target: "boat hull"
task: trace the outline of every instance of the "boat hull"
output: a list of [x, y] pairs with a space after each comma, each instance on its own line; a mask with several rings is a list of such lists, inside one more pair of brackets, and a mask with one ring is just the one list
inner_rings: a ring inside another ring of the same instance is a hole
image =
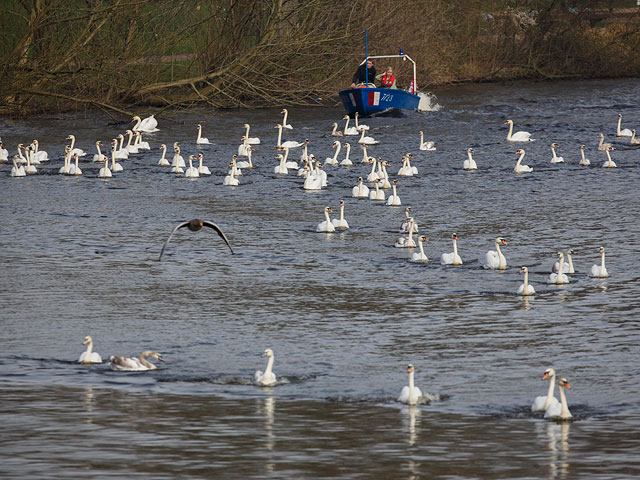
[[420, 96], [402, 90], [396, 89], [372, 88], [351, 88], [338, 92], [341, 98], [346, 111], [352, 117], [357, 111], [360, 116], [367, 116], [383, 112], [391, 109], [412, 110], [418, 110]]

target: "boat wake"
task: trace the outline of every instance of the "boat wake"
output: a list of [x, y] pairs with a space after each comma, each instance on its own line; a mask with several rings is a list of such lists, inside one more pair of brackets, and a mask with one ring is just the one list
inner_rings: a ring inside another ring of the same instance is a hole
[[430, 93], [418, 92], [418, 96], [420, 97], [418, 108], [419, 111], [437, 111], [441, 110], [442, 106], [437, 103], [437, 99], [434, 95]]

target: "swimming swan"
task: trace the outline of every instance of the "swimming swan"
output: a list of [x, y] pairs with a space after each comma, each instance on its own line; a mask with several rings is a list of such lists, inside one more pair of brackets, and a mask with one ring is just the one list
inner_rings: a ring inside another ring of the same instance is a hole
[[628, 129], [624, 128], [626, 129], [621, 130], [621, 125], [622, 115], [618, 114], [617, 132], [616, 135], [617, 137], [628, 136], [632, 136], [632, 131]]
[[290, 149], [299, 147], [304, 145], [304, 143], [302, 142], [290, 141], [286, 141], [282, 144], [282, 125], [279, 124], [274, 127], [278, 129], [278, 133], [277, 148], [290, 148]]
[[632, 145], [640, 145], [640, 137], [638, 138], [636, 138], [636, 130], [634, 129], [632, 129], [632, 136], [631, 136], [629, 144]]
[[571, 419], [572, 415], [569, 410], [567, 403], [566, 397], [564, 392], [564, 388], [570, 389], [571, 388], [566, 378], [560, 378], [558, 381], [558, 385], [560, 396], [560, 403], [553, 403], [545, 410], [544, 418], [552, 420], [562, 420], [567, 421]]
[[398, 402], [405, 403], [411, 405], [415, 405], [423, 401], [423, 395], [420, 389], [414, 383], [414, 372], [415, 370], [413, 365], [409, 364], [407, 368], [409, 379], [409, 386], [404, 386], [397, 400]]
[[600, 247], [599, 252], [600, 250], [601, 256], [601, 265], [593, 265], [591, 269], [590, 276], [598, 278], [605, 278], [609, 277], [605, 264], [605, 251], [604, 247]]
[[587, 148], [586, 145], [581, 145], [580, 150], [581, 155], [581, 159], [579, 163], [579, 165], [585, 166], [589, 166], [591, 163], [589, 159], [587, 157], [586, 159], [585, 153], [584, 153]]
[[343, 134], [340, 130], [339, 132], [338, 130], [339, 127], [337, 122], [334, 122], [333, 125], [333, 129], [331, 133], [331, 136], [343, 136]]
[[358, 177], [358, 184], [352, 188], [352, 197], [359, 198], [368, 198], [369, 196], [369, 188], [365, 185], [364, 185], [362, 177]]
[[189, 155], [189, 166], [184, 174], [186, 178], [199, 178], [199, 172], [197, 168], [193, 166], [193, 160], [197, 158], [193, 155]]
[[555, 148], [557, 148], [560, 146], [556, 143], [552, 143], [551, 145], [552, 157], [551, 163], [559, 163], [564, 162], [564, 161], [563, 157], [560, 157], [556, 155]]
[[463, 169], [466, 170], [477, 170], [477, 165], [475, 161], [472, 157], [473, 148], [468, 148], [467, 152], [468, 156], [468, 159], [464, 160], [463, 165]]
[[350, 119], [349, 115], [345, 115], [342, 119], [346, 120], [345, 126], [343, 132], [344, 136], [352, 136], [359, 135], [360, 133], [356, 127], [350, 127], [348, 126]]
[[534, 140], [530, 138], [531, 136], [530, 132], [523, 131], [519, 131], [513, 134], [513, 121], [509, 119], [503, 123], [509, 124], [509, 131], [506, 140], [512, 142], [529, 142]]
[[516, 294], [526, 296], [535, 294], [535, 290], [533, 286], [528, 283], [528, 268], [524, 265], [520, 270], [524, 275], [523, 283], [519, 287]]
[[607, 161], [601, 166], [604, 168], [616, 168], [617, 166], [613, 160], [611, 158], [610, 151], [616, 150], [615, 149], [615, 148], [610, 146], [610, 147], [605, 150], [605, 152], [607, 156]]
[[559, 404], [559, 402], [554, 395], [554, 391], [556, 383], [556, 371], [552, 368], [547, 368], [542, 376], [542, 380], [549, 379], [549, 385], [547, 395], [543, 396], [537, 396], [531, 406], [531, 411], [546, 411], [549, 406], [553, 404]]
[[453, 233], [451, 237], [453, 245], [453, 252], [449, 253], [443, 253], [441, 256], [441, 264], [446, 265], [462, 265], [462, 260], [458, 253], [457, 247], [457, 243], [458, 237], [456, 233]]
[[333, 210], [327, 206], [324, 210], [325, 220], [317, 225], [316, 231], [319, 232], [329, 232], [327, 233], [335, 232], [335, 228], [330, 218], [329, 214]]
[[279, 113], [283, 114], [283, 120], [282, 118], [281, 128], [289, 129], [293, 129], [293, 127], [289, 124], [287, 124], [288, 112], [288, 110], [286, 109], [281, 109], [283, 110]]
[[335, 153], [333, 157], [327, 157], [325, 160], [325, 164], [328, 165], [338, 165], [339, 163], [337, 159], [341, 149], [341, 142], [339, 141], [334, 141], [332, 147], [336, 149]]
[[411, 216], [408, 221], [407, 234], [409, 234], [405, 237], [399, 237], [396, 241], [394, 246], [397, 248], [413, 248], [417, 245], [413, 239], [414, 227], [413, 229], [414, 220]]
[[86, 336], [82, 344], [87, 345], [87, 349], [81, 354], [79, 358], [78, 363], [88, 364], [97, 363], [102, 363], [102, 359], [99, 353], [93, 351], [93, 342], [91, 336]]
[[549, 277], [549, 283], [554, 284], [568, 284], [569, 280], [567, 276], [564, 272], [564, 255], [560, 250], [557, 253], [559, 259], [558, 261], [559, 265], [558, 268], [557, 273], [551, 273]]
[[339, 219], [332, 219], [333, 226], [337, 229], [341, 230], [345, 230], [349, 228], [349, 227], [348, 223], [344, 217], [344, 208], [345, 204], [343, 200], [341, 200], [340, 203], [340, 215]]
[[411, 257], [410, 261], [415, 262], [428, 262], [429, 260], [424, 251], [423, 243], [428, 241], [427, 237], [423, 235], [418, 237], [418, 242], [419, 252], [414, 252]]
[[598, 151], [606, 151], [609, 147], [613, 147], [611, 143], [604, 143], [604, 135], [605, 134], [601, 133], [598, 135], [600, 139], [598, 146]]
[[[575, 272], [572, 260], [572, 254], [575, 252], [571, 249], [567, 250], [566, 261], [563, 265], [563, 269], [562, 273], [569, 274], [574, 274]], [[555, 273], [559, 271], [560, 266], [557, 260], [553, 265], [551, 271]]]
[[435, 143], [432, 141], [424, 141], [424, 136], [423, 131], [420, 131], [420, 142], [419, 149], [421, 150], [428, 151], [432, 151], [436, 150]]
[[196, 144], [199, 145], [206, 144], [210, 144], [208, 138], [204, 137], [202, 137], [202, 125], [198, 123], [197, 127], [198, 135], [197, 134]]
[[520, 149], [516, 151], [516, 154], [520, 156], [514, 168], [514, 172], [517, 173], [521, 173], [532, 172], [533, 168], [527, 165], [522, 165], [521, 163], [525, 155], [525, 151], [524, 149]]
[[158, 123], [153, 114], [142, 121], [141, 117], [137, 115], [133, 117], [132, 122], [136, 122], [132, 129], [134, 131], [140, 131], [148, 133], [160, 131], [157, 127]]
[[490, 269], [498, 269], [503, 270], [507, 268], [507, 263], [505, 258], [500, 249], [500, 245], [507, 245], [507, 241], [501, 237], [497, 237], [494, 242], [495, 251], [491, 250], [487, 252], [485, 257], [486, 261], [484, 267]]
[[392, 189], [393, 189], [392, 193], [388, 198], [386, 204], [389, 206], [401, 206], [401, 200], [396, 191], [397, 184], [397, 180], [393, 181]]
[[157, 368], [154, 364], [147, 360], [147, 356], [162, 361], [163, 357], [160, 353], [152, 351], [143, 351], [139, 358], [131, 357], [111, 356], [109, 357], [111, 369], [118, 371], [142, 371], [153, 370]]
[[254, 379], [255, 383], [261, 386], [271, 386], [275, 385], [277, 381], [276, 374], [272, 370], [274, 362], [274, 352], [270, 349], [266, 349], [262, 355], [262, 357], [267, 357], [268, 359], [266, 368], [264, 371], [258, 370], [254, 373]]
[[[407, 206], [405, 209], [405, 219], [401, 222], [400, 231], [402, 233], [408, 233], [409, 223], [410, 218], [411, 220], [410, 209], [411, 211], [411, 206]], [[413, 227], [413, 233], [418, 233], [418, 225], [414, 220]]]

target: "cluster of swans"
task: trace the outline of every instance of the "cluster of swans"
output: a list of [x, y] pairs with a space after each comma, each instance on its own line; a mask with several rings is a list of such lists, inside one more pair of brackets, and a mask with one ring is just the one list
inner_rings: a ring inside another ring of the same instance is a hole
[[[565, 263], [565, 254], [561, 251], [557, 251], [558, 260], [552, 265], [552, 271], [549, 275], [548, 284], [554, 284], [561, 285], [570, 283], [570, 276], [576, 273], [574, 267], [572, 258], [573, 250], [569, 249], [566, 256], [567, 261]], [[600, 246], [599, 250], [601, 257], [600, 264], [594, 264], [590, 269], [589, 276], [595, 278], [608, 278], [609, 274], [606, 268], [605, 259], [605, 248]], [[528, 283], [528, 268], [524, 265], [520, 270], [524, 275], [523, 283], [518, 287], [517, 294], [525, 296], [536, 294], [533, 286]]]
[[[544, 418], [552, 420], [568, 421], [572, 419], [572, 415], [569, 410], [564, 390], [565, 388], [569, 389], [571, 388], [566, 378], [562, 378], [556, 379], [556, 373], [553, 368], [549, 368], [543, 373], [542, 380], [549, 380], [549, 385], [547, 395], [543, 396], [537, 396], [531, 406], [531, 412], [544, 412]], [[553, 393], [557, 382], [561, 400], [559, 402]]]

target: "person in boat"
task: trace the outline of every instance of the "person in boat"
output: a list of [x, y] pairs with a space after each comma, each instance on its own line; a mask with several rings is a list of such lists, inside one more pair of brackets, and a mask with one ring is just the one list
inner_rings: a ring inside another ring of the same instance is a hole
[[369, 83], [373, 83], [376, 76], [376, 70], [373, 64], [373, 59], [367, 59], [366, 64], [361, 64], [356, 71], [353, 77], [352, 81], [351, 88], [355, 88], [357, 84], [363, 84], [367, 82], [367, 69], [368, 71], [368, 79]]
[[386, 88], [395, 89], [397, 88], [396, 83], [396, 78], [393, 74], [393, 70], [391, 66], [389, 66], [384, 73], [378, 74], [375, 78], [376, 82], [380, 82], [380, 88]]

